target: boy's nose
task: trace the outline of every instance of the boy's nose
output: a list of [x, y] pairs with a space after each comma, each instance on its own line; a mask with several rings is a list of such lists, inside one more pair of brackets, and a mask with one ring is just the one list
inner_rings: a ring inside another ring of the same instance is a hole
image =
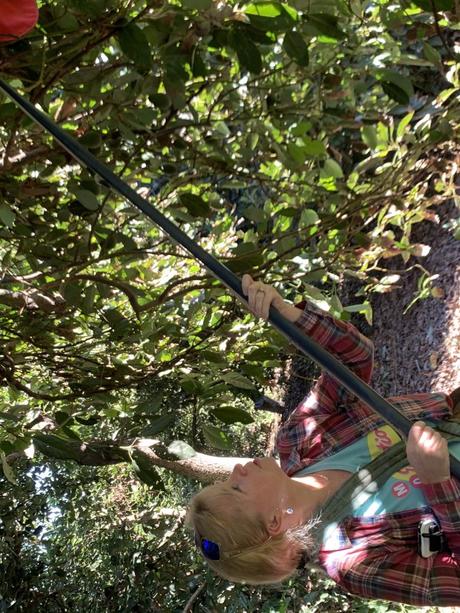
[[238, 475], [242, 476], [246, 476], [247, 472], [244, 466], [240, 464], [236, 464], [234, 467], [232, 474], [232, 476], [238, 476]]

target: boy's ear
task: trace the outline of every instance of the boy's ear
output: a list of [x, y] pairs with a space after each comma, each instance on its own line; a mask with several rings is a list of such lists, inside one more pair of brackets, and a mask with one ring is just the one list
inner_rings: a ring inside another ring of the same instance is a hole
[[271, 537], [272, 536], [276, 536], [282, 532], [282, 515], [281, 511], [277, 509], [271, 515], [268, 521], [267, 529]]

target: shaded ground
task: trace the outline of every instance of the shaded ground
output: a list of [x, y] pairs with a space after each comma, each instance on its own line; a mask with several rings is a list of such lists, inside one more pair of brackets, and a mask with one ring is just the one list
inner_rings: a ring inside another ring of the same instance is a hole
[[[429, 245], [432, 249], [426, 258], [414, 258], [404, 267], [401, 257], [396, 257], [386, 261], [387, 266], [393, 270], [405, 268], [417, 262], [427, 269], [431, 275], [439, 274], [433, 284], [442, 290], [440, 299], [432, 297], [416, 302], [405, 315], [406, 308], [415, 296], [420, 270], [416, 269], [402, 276], [400, 286], [390, 293], [374, 294], [371, 301], [374, 312], [374, 322], [372, 328], [359, 316], [352, 318], [355, 325], [373, 340], [375, 347], [375, 367], [372, 382], [373, 387], [384, 396], [416, 392], [437, 391], [450, 392], [460, 385], [460, 244], [444, 226], [448, 220], [458, 216], [458, 211], [452, 203], [437, 208], [440, 221], [439, 225], [427, 221], [415, 225], [412, 234], [414, 241]], [[290, 413], [307, 392], [319, 371], [308, 358], [299, 355], [294, 357], [278, 382], [285, 390], [283, 401], [286, 408], [285, 417]], [[361, 301], [353, 295], [360, 287], [353, 283], [343, 288], [341, 298], [344, 305]]]
[[437, 210], [442, 222], [438, 225], [428, 222], [415, 225], [413, 235], [416, 241], [431, 245], [431, 253], [425, 258], [416, 258], [432, 274], [439, 274], [439, 278], [434, 281], [435, 285], [442, 289], [443, 298], [430, 298], [417, 302], [404, 316], [403, 311], [412, 299], [417, 286], [417, 275], [413, 270], [406, 276], [404, 286], [393, 293], [379, 295], [373, 300], [375, 313], [373, 337], [376, 348], [376, 369], [374, 375], [374, 385], [383, 395], [429, 391], [440, 391], [449, 392], [460, 385], [460, 241], [453, 238], [452, 233], [443, 228], [442, 224], [457, 213], [453, 205]]

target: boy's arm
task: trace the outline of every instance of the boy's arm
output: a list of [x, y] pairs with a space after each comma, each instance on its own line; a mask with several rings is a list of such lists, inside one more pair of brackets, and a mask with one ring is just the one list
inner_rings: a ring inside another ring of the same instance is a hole
[[[314, 306], [306, 300], [293, 307], [301, 313], [294, 321], [295, 325], [324, 348], [337, 358], [355, 374], [368, 384], [372, 376], [374, 350], [373, 343], [356, 329], [351, 323], [338, 320], [328, 313]], [[320, 380], [321, 392], [329, 397], [331, 403], [349, 403], [354, 397], [348, 390], [329, 374], [324, 371]], [[293, 312], [290, 317], [295, 317]]]
[[[311, 391], [299, 404], [279, 430], [277, 438], [277, 447], [283, 469], [287, 474], [293, 474], [302, 467], [302, 458], [319, 455], [326, 440], [331, 441], [334, 435], [330, 430], [332, 424], [326, 421], [340, 414], [354, 398], [350, 392], [327, 372], [323, 371], [319, 379]], [[296, 326], [334, 355], [366, 382], [370, 380], [373, 364], [373, 345], [370, 340], [360, 334], [352, 324], [337, 320], [327, 313], [305, 301], [294, 307], [299, 314], [290, 309], [289, 313]], [[326, 428], [328, 435], [323, 437]]]
[[[287, 319], [340, 360], [365, 382], [369, 382], [373, 366], [373, 346], [371, 341], [359, 333], [357, 329], [350, 323], [340, 321], [306, 301], [294, 306], [286, 301], [274, 287], [260, 282], [254, 281], [250, 275], [244, 274], [242, 281], [243, 294], [247, 295], [248, 309], [256, 315], [267, 319], [271, 305], [275, 308]], [[353, 399], [353, 395], [348, 393], [346, 389], [327, 373], [323, 373], [316, 387], [321, 386], [320, 395], [325, 396], [328, 411], [336, 410], [335, 404]]]

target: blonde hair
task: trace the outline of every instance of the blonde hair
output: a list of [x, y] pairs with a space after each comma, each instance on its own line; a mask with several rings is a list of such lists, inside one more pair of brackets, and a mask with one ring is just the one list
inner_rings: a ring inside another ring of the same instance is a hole
[[[234, 492], [222, 489], [218, 483], [205, 488], [192, 498], [187, 516], [186, 522], [200, 536], [217, 543], [224, 557], [216, 561], [205, 558], [210, 567], [219, 575], [230, 581], [257, 585], [279, 583], [294, 574], [302, 562], [304, 566], [319, 568], [316, 563], [320, 545], [311, 534], [313, 529], [320, 521], [320, 517], [313, 517], [306, 524], [271, 537], [261, 516], [249, 514], [239, 502]], [[228, 558], [224, 555], [228, 553], [233, 553]]]

